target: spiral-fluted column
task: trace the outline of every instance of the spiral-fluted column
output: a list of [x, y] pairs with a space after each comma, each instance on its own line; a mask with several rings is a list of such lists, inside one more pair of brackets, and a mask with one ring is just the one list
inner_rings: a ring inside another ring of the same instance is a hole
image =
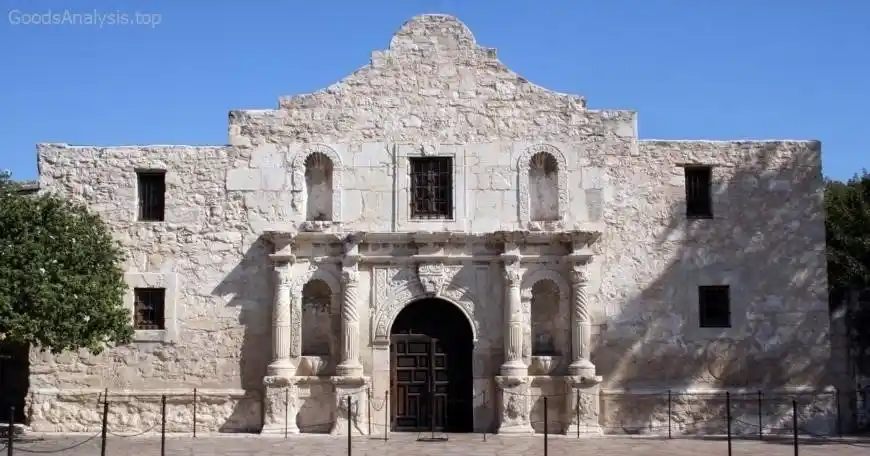
[[280, 261], [276, 261], [274, 266], [275, 278], [275, 286], [272, 317], [272, 361], [268, 366], [268, 374], [272, 376], [289, 377], [295, 375], [296, 367], [292, 357], [293, 353], [294, 324], [292, 314], [293, 299], [292, 292], [292, 278], [291, 274], [292, 260], [283, 259]]
[[360, 282], [358, 244], [351, 240], [344, 258], [342, 268], [342, 280], [343, 290], [341, 312], [341, 358], [337, 368], [337, 375], [347, 377], [361, 377], [363, 373], [363, 368], [360, 362], [360, 323], [359, 313], [360, 291], [359, 292]]
[[595, 367], [590, 358], [591, 338], [591, 321], [589, 309], [587, 288], [589, 280], [589, 260], [572, 264], [570, 272], [572, 284], [571, 343], [571, 362], [568, 373], [572, 376], [591, 378], [595, 377]]
[[522, 309], [520, 284], [521, 278], [519, 259], [515, 256], [505, 256], [504, 261], [504, 276], [506, 288], [504, 309], [505, 315], [504, 351], [505, 361], [501, 368], [501, 376], [526, 376], [528, 369], [523, 360], [523, 327], [524, 321]]

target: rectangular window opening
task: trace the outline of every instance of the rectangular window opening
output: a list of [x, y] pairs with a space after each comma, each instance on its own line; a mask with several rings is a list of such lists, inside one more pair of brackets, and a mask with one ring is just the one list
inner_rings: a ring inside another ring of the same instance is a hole
[[700, 327], [705, 328], [731, 328], [730, 309], [730, 287], [726, 285], [715, 285], [713, 286], [700, 286], [698, 290], [699, 300], [699, 319]]
[[139, 207], [139, 221], [164, 221], [165, 205], [165, 171], [138, 171], [137, 175]]
[[135, 288], [134, 293], [135, 304], [134, 307], [134, 328], [137, 330], [161, 330], [165, 329], [165, 289], [161, 288]]
[[410, 173], [411, 183], [410, 189], [411, 219], [453, 219], [453, 165], [451, 157], [411, 157], [410, 162]]
[[712, 168], [708, 166], [690, 166], [684, 168], [686, 193], [686, 215], [690, 218], [713, 218], [712, 203]]

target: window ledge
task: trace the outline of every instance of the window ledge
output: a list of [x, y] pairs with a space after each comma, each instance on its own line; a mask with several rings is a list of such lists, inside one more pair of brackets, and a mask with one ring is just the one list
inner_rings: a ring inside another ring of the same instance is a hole
[[172, 343], [174, 342], [168, 330], [164, 329], [160, 330], [135, 330], [133, 335], [132, 342], [137, 343]]

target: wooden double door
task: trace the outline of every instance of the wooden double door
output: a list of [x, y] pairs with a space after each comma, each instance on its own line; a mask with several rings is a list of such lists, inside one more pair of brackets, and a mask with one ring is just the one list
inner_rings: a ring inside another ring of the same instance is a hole
[[418, 334], [393, 334], [391, 344], [391, 394], [392, 428], [396, 431], [426, 431], [471, 432], [471, 363], [462, 362], [467, 358], [470, 362], [470, 353], [463, 353], [457, 346], [426, 335]]

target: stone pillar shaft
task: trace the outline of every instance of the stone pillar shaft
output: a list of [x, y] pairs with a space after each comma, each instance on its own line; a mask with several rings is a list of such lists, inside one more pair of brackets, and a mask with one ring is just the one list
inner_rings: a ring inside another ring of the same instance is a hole
[[342, 277], [343, 291], [341, 311], [341, 357], [337, 369], [337, 375], [348, 377], [361, 377], [363, 373], [363, 368], [360, 362], [360, 340], [359, 303], [360, 299], [359, 290], [360, 275], [359, 270], [359, 257], [356, 244], [351, 244], [345, 256], [342, 271]]
[[504, 266], [504, 274], [506, 287], [504, 311], [505, 311], [504, 346], [505, 361], [501, 368], [502, 376], [527, 376], [527, 367], [523, 361], [523, 327], [524, 321], [522, 310], [520, 283], [521, 276], [519, 262], [517, 258], [506, 258]]
[[587, 285], [589, 280], [588, 263], [576, 263], [572, 266], [571, 273], [573, 297], [572, 296], [571, 331], [571, 363], [569, 367], [569, 375], [588, 377], [593, 377], [595, 373], [595, 368], [590, 359], [591, 339], [591, 321], [588, 304]]
[[295, 366], [293, 360], [293, 338], [294, 325], [292, 308], [293, 304], [291, 271], [292, 263], [288, 261], [283, 261], [275, 265], [275, 284], [272, 325], [273, 334], [272, 339], [272, 361], [268, 367], [269, 375], [284, 377], [289, 377], [295, 374]]

